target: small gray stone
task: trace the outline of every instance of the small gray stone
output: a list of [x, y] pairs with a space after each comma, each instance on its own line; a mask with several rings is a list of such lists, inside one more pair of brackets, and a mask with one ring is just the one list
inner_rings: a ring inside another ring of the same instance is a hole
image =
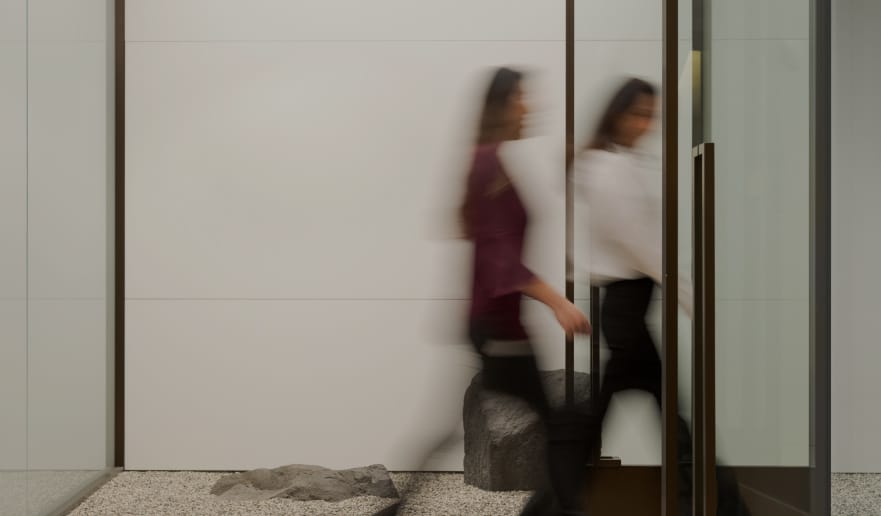
[[[537, 489], [546, 484], [546, 436], [539, 417], [525, 401], [515, 397], [483, 388], [479, 372], [473, 379], [465, 395], [463, 414], [465, 433], [464, 483], [489, 491], [520, 491]], [[550, 404], [555, 407], [562, 407], [565, 402], [565, 371], [541, 372]], [[588, 373], [575, 373], [575, 401], [582, 405], [588, 401], [590, 384]]]
[[214, 484], [211, 493], [223, 499], [234, 501], [259, 500], [266, 500], [274, 498], [285, 498], [302, 501], [319, 500], [336, 502], [359, 496], [374, 496], [386, 498], [398, 498], [398, 493], [385, 467], [380, 465], [337, 471], [315, 465], [290, 465], [271, 470], [259, 469], [248, 472], [232, 474], [223, 477]]
[[280, 472], [264, 469], [257, 469], [245, 474], [253, 487], [262, 490], [276, 490], [285, 488], [286, 480], [284, 475]]
[[386, 498], [398, 498], [398, 492], [387, 470], [383, 465], [376, 464], [367, 467], [344, 470], [339, 472], [346, 482], [360, 495], [371, 495]]

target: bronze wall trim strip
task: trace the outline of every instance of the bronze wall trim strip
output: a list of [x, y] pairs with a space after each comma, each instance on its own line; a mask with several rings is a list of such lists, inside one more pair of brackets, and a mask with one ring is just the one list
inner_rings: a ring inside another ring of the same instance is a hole
[[125, 51], [125, 0], [114, 0], [115, 32], [114, 36], [115, 66], [115, 84], [114, 88], [115, 102], [115, 124], [114, 193], [115, 197], [114, 230], [115, 259], [114, 270], [115, 293], [114, 300], [114, 454], [113, 463], [115, 467], [124, 467], [125, 463], [125, 234]]

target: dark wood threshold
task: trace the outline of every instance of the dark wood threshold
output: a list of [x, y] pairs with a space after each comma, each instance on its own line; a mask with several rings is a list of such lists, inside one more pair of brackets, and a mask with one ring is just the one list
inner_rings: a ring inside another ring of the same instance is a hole
[[602, 465], [595, 468], [590, 468], [585, 495], [585, 506], [587, 514], [594, 516], [615, 516], [619, 515], [638, 516], [660, 516], [661, 508], [661, 468], [650, 466], [628, 466], [614, 467]]
[[[585, 509], [592, 516], [610, 516], [623, 514], [637, 516], [661, 516], [661, 468], [657, 466], [616, 466], [614, 460], [604, 458], [599, 467], [590, 468], [585, 493]], [[741, 497], [749, 508], [753, 516], [809, 516], [810, 488], [810, 468], [780, 467], [729, 467], [723, 468], [733, 472], [738, 482]]]

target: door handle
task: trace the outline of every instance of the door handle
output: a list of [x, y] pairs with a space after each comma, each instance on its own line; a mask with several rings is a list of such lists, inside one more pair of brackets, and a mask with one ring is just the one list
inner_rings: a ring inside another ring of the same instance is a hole
[[693, 477], [694, 515], [699, 516], [715, 516], [717, 505], [715, 409], [715, 150], [714, 143], [703, 143], [693, 148], [693, 230], [692, 234], [694, 258], [692, 263], [694, 280], [693, 341], [693, 358], [692, 371], [694, 395]]

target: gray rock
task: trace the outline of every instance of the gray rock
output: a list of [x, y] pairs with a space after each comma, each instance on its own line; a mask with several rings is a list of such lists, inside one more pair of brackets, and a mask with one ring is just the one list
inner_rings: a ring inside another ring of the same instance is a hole
[[319, 466], [307, 465], [290, 465], [271, 470], [259, 469], [247, 472], [227, 475], [218, 480], [212, 488], [211, 493], [223, 499], [233, 501], [265, 500], [275, 498], [285, 498], [304, 501], [319, 500], [335, 502], [359, 496], [374, 496], [386, 498], [398, 498], [398, 493], [385, 467], [380, 465], [336, 471]]
[[[465, 435], [464, 483], [489, 491], [534, 490], [546, 485], [545, 432], [538, 415], [522, 399], [483, 388], [479, 372], [473, 379], [465, 394], [463, 414]], [[565, 371], [558, 370], [542, 372], [542, 377], [550, 403], [555, 407], [562, 407], [565, 402]], [[588, 401], [590, 385], [589, 375], [585, 373], [575, 373], [575, 400], [582, 405]]]

